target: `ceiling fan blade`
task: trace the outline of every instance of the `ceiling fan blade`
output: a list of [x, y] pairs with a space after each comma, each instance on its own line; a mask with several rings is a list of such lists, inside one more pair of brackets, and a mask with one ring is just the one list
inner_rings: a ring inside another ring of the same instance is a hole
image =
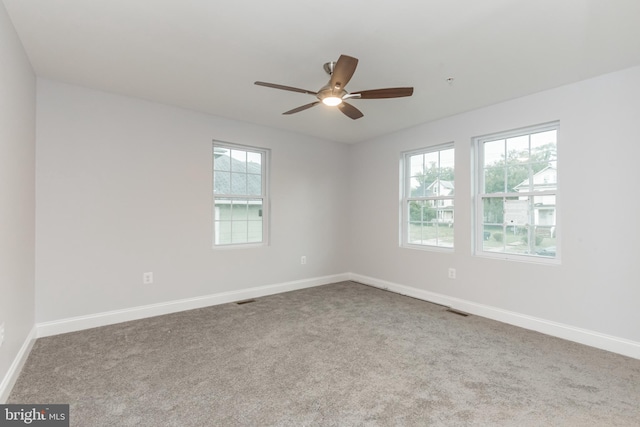
[[337, 85], [342, 90], [347, 84], [349, 82], [355, 71], [358, 63], [358, 59], [350, 56], [345, 55], [341, 55], [336, 63], [333, 71], [331, 75], [330, 86], [331, 88], [335, 88]]
[[287, 86], [276, 84], [258, 81], [254, 82], [255, 86], [256, 85], [268, 87], [278, 89], [296, 92], [307, 94], [316, 95], [317, 93], [318, 92], [311, 91], [304, 89]]
[[342, 103], [338, 105], [338, 108], [347, 116], [354, 120], [363, 117], [363, 113], [355, 107], [354, 106], [343, 101]]
[[286, 112], [282, 113], [284, 115], [288, 115], [300, 112], [310, 108], [320, 103], [320, 101], [316, 101], [311, 103], [310, 103], [293, 109]]
[[413, 93], [413, 87], [400, 87], [396, 88], [387, 88], [383, 89], [367, 90], [353, 93], [349, 94], [349, 98], [372, 99], [394, 98], [411, 96]]

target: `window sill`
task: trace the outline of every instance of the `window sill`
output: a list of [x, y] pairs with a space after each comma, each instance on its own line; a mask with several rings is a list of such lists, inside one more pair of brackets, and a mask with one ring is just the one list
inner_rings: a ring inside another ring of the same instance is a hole
[[212, 250], [227, 250], [248, 249], [254, 249], [266, 247], [269, 245], [266, 243], [240, 243], [238, 244], [229, 244], [217, 245], [213, 245]]
[[498, 260], [519, 262], [526, 263], [542, 265], [561, 265], [560, 257], [550, 258], [552, 257], [533, 256], [510, 254], [483, 251], [479, 251], [473, 255], [482, 258]]
[[431, 245], [404, 244], [401, 244], [400, 247], [402, 249], [408, 249], [426, 251], [430, 252], [453, 253], [454, 251], [454, 247], [435, 246]]

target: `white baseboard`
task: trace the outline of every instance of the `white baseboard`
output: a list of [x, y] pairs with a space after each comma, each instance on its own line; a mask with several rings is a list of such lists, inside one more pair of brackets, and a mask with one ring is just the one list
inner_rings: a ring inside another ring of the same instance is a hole
[[36, 329], [34, 326], [24, 341], [24, 342], [5, 376], [0, 384], [0, 404], [4, 404], [7, 400], [11, 391], [17, 380], [23, 366], [26, 361], [35, 341], [36, 335]]
[[439, 304], [461, 311], [531, 330], [597, 348], [628, 356], [640, 360], [640, 342], [633, 341], [543, 319], [476, 303], [432, 292], [352, 273], [349, 273], [350, 280], [387, 290], [400, 294]]
[[43, 337], [76, 331], [161, 315], [248, 299], [308, 288], [341, 281], [349, 280], [349, 273], [339, 274], [270, 285], [191, 298], [112, 311], [40, 323], [36, 324], [37, 332], [37, 337]]

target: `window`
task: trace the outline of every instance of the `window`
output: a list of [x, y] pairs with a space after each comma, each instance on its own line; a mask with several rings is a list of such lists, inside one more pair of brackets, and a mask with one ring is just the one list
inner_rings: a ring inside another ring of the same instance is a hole
[[454, 248], [454, 151], [453, 144], [447, 144], [418, 151], [408, 152], [403, 155], [403, 175], [402, 222], [401, 231], [402, 235], [401, 244], [406, 247], [429, 247]]
[[213, 185], [214, 207], [214, 229], [213, 236], [214, 246], [230, 245], [267, 244], [267, 217], [268, 207], [266, 174], [269, 150], [266, 150], [230, 144], [214, 141], [213, 146]]
[[514, 259], [552, 260], [558, 258], [557, 223], [558, 212], [557, 208], [558, 188], [557, 174], [558, 162], [557, 156], [558, 122], [503, 133], [480, 137], [474, 139], [477, 165], [476, 192], [475, 206], [476, 212], [476, 253], [491, 256]]

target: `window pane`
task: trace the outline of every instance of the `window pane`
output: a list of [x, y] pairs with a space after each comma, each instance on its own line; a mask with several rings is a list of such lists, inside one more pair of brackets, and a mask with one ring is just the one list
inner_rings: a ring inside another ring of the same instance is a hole
[[535, 236], [535, 254], [537, 255], [555, 258], [556, 254], [556, 243], [555, 226], [545, 226], [537, 226], [534, 228]]
[[438, 226], [436, 222], [423, 224], [422, 229], [422, 244], [429, 245], [434, 245], [434, 246], [438, 244]]
[[534, 224], [538, 226], [554, 227], [556, 224], [556, 195], [546, 195], [544, 196], [537, 196], [533, 197]]
[[424, 180], [424, 176], [420, 176], [416, 177], [411, 177], [410, 180], [410, 197], [424, 197], [424, 193], [425, 187], [423, 184]]
[[263, 225], [262, 221], [248, 221], [248, 236], [247, 241], [250, 243], [255, 243], [262, 242], [263, 237], [262, 236], [262, 229]]
[[452, 225], [454, 222], [454, 216], [453, 199], [446, 199], [444, 200], [438, 200], [438, 208], [436, 212], [436, 218], [438, 223], [448, 225]]
[[232, 244], [231, 237], [231, 221], [215, 221], [214, 226], [214, 238], [215, 244], [221, 245], [228, 244]]
[[215, 207], [215, 220], [231, 220], [231, 199], [216, 198], [214, 199]]
[[261, 175], [252, 174], [248, 174], [246, 178], [247, 178], [247, 195], [262, 195], [262, 179]]
[[453, 222], [447, 223], [441, 222], [434, 224], [433, 228], [435, 232], [435, 237], [437, 246], [446, 247], [453, 247], [454, 243], [454, 236], [453, 234], [454, 226]]
[[529, 227], [525, 226], [511, 226], [483, 225], [483, 232], [482, 249], [486, 251], [516, 254], [527, 254], [530, 252], [528, 242], [528, 231]]
[[231, 194], [238, 195], [247, 195], [247, 175], [243, 173], [231, 173]]
[[529, 135], [524, 135], [506, 139], [507, 152], [507, 156], [510, 162], [525, 163], [529, 161]]
[[498, 252], [504, 252], [504, 233], [503, 226], [499, 225], [486, 225], [486, 223], [483, 227], [483, 250], [487, 251]]
[[482, 144], [483, 149], [484, 167], [502, 165], [504, 165], [505, 153], [505, 140], [495, 140], [497, 141], [492, 141]]
[[409, 228], [408, 243], [413, 244], [424, 244], [422, 237], [422, 233], [423, 223], [410, 223]]
[[436, 217], [436, 212], [434, 208], [430, 206], [427, 201], [410, 201], [409, 204], [409, 220], [412, 222], [428, 222]]
[[231, 219], [235, 221], [242, 220], [246, 220], [248, 213], [247, 214], [248, 205], [247, 201], [242, 201], [234, 200], [232, 203]]
[[214, 171], [214, 194], [230, 194], [231, 186], [231, 173], [227, 172]]
[[439, 179], [447, 181], [454, 181], [454, 157], [455, 157], [453, 147], [452, 149], [444, 150], [440, 151], [440, 166]]
[[247, 221], [232, 221], [232, 243], [236, 244], [243, 243], [248, 243], [248, 230]]
[[261, 221], [263, 213], [263, 207], [261, 201], [257, 200], [250, 200], [248, 202], [247, 219], [250, 221]]
[[532, 224], [531, 207], [531, 201], [529, 197], [525, 196], [523, 197], [505, 197], [503, 202], [504, 204], [504, 214], [503, 221], [506, 226], [523, 226]]
[[529, 226], [507, 226], [505, 229], [505, 252], [515, 254], [528, 254], [530, 253], [528, 241]]
[[410, 168], [409, 175], [412, 176], [422, 175], [424, 170], [424, 155], [420, 154], [421, 155], [416, 155], [410, 156]]
[[231, 170], [235, 172], [246, 172], [247, 152], [238, 150], [231, 150]]
[[429, 200], [428, 207], [433, 214], [433, 218], [430, 219], [423, 229], [423, 236], [424, 244], [447, 247], [453, 247], [453, 199], [447, 199], [443, 200]]
[[501, 226], [504, 221], [504, 198], [483, 198], [483, 222], [486, 224], [497, 224]]
[[450, 247], [453, 247], [453, 227], [454, 223], [453, 212], [453, 199], [445, 200], [413, 201], [409, 203], [410, 219], [408, 233], [408, 243], [415, 244]]
[[437, 171], [437, 170], [439, 166], [439, 152], [438, 151], [434, 152], [424, 153], [424, 169], [427, 170], [431, 169]]
[[230, 171], [230, 150], [220, 147], [214, 147], [214, 170], [225, 171]]
[[437, 222], [413, 222], [409, 224], [409, 230], [408, 243], [413, 244], [418, 244], [445, 247], [453, 247], [453, 223], [449, 224], [440, 224]]
[[424, 197], [426, 187], [430, 184], [424, 181], [426, 181], [424, 165], [424, 154], [416, 155], [410, 157], [411, 170], [410, 171], [410, 193], [411, 197]]
[[259, 153], [251, 152], [247, 152], [247, 172], [249, 173], [260, 174], [262, 170], [262, 155]]
[[492, 167], [484, 170], [484, 193], [488, 194], [495, 193], [502, 193], [506, 191], [505, 182], [505, 167]]
[[557, 190], [557, 171], [555, 167], [549, 165], [549, 163], [533, 163], [532, 167], [534, 175], [533, 176], [533, 184], [531, 187], [531, 191], [538, 191]]
[[530, 171], [529, 164], [525, 163], [519, 163], [515, 162], [511, 163], [507, 166], [507, 183], [506, 192], [512, 192], [529, 191]]
[[[551, 210], [548, 206], [542, 206], [540, 202], [544, 196], [532, 198], [527, 197], [521, 198], [484, 198], [484, 205], [485, 224], [483, 224], [482, 247], [484, 251], [499, 252], [522, 255], [533, 255], [556, 256], [550, 254], [551, 251], [555, 252], [555, 225], [551, 222], [554, 221], [555, 210]], [[497, 221], [493, 223], [487, 221], [488, 217], [494, 217], [499, 215], [500, 205], [504, 207], [503, 212], [505, 224], [499, 224], [503, 221]], [[548, 247], [553, 247], [542, 254], [537, 253]], [[539, 221], [544, 221], [550, 223], [547, 225], [538, 225]], [[534, 201], [534, 209], [531, 208]]]
[[216, 245], [251, 243], [259, 243], [263, 241], [263, 206], [261, 200], [245, 200], [223, 199], [216, 199], [216, 203], [214, 227], [214, 241]]
[[546, 163], [555, 162], [557, 159], [557, 130], [536, 133], [531, 135], [531, 155], [532, 161], [542, 162]]
[[421, 202], [420, 202], [413, 201], [409, 202], [408, 210], [409, 214], [409, 221], [414, 222], [418, 221], [422, 221], [422, 215]]

